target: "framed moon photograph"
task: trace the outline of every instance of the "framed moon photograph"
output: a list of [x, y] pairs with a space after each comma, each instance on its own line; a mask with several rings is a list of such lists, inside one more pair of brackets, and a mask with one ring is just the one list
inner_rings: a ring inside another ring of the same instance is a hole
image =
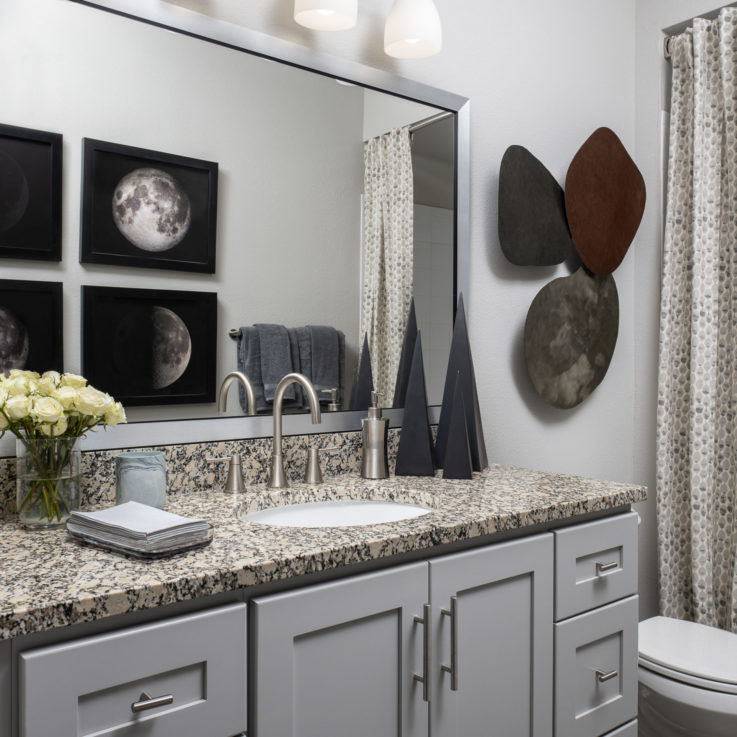
[[61, 260], [62, 176], [62, 134], [5, 125], [0, 125], [0, 257], [55, 261]]
[[82, 286], [82, 373], [96, 387], [113, 395], [125, 405], [146, 405], [214, 402], [216, 388], [217, 294], [212, 292], [200, 292]]
[[31, 370], [40, 373], [50, 370], [63, 372], [62, 299], [62, 283], [0, 279], [0, 374], [7, 374], [13, 369]]
[[80, 262], [215, 273], [215, 263], [218, 163], [85, 138], [83, 142], [84, 156], [83, 169]]

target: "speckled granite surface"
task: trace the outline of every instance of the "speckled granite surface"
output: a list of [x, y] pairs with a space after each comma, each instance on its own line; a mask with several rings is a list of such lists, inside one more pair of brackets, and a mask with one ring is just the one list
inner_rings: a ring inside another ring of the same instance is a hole
[[[253, 439], [173, 445], [146, 446], [165, 452], [168, 494], [175, 494], [192, 489], [223, 487], [227, 474], [227, 463], [208, 463], [207, 457], [229, 458], [234, 453], [240, 454], [245, 483], [258, 484], [267, 482], [272, 448], [272, 438]], [[321, 467], [325, 475], [359, 472], [361, 459], [361, 432], [340, 432], [297, 436], [284, 436], [283, 441], [283, 454], [289, 480], [297, 480], [303, 477], [306, 463], [306, 448], [312, 445], [324, 449], [320, 454]], [[114, 457], [122, 450], [86, 451], [82, 455], [82, 507], [115, 503]], [[16, 482], [16, 458], [1, 458], [0, 463], [0, 513], [11, 514], [15, 512]], [[400, 429], [393, 428], [388, 431], [388, 457], [391, 468], [396, 457]], [[143, 448], [131, 448], [125, 450], [139, 450]]]
[[209, 519], [215, 527], [215, 539], [209, 547], [164, 560], [145, 562], [86, 547], [67, 539], [63, 531], [28, 532], [12, 517], [0, 518], [0, 537], [3, 547], [0, 586], [0, 639], [45, 630], [315, 572], [443, 544], [622, 506], [645, 499], [646, 489], [641, 487], [494, 465], [470, 481], [445, 481], [438, 479], [399, 477], [368, 483], [356, 475], [328, 478], [322, 487], [293, 486], [282, 498], [301, 501], [316, 493], [324, 500], [332, 487], [342, 496], [387, 498], [419, 495], [434, 511], [412, 520], [368, 526], [319, 529], [274, 527], [241, 521], [238, 512], [263, 506], [265, 487], [249, 487], [246, 493], [237, 495], [203, 491], [171, 495], [168, 506], [171, 511]]

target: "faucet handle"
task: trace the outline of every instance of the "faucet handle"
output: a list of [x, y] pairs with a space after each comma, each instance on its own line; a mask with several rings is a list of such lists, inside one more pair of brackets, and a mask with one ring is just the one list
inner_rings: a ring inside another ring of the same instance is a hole
[[319, 461], [319, 455], [320, 451], [330, 452], [338, 450], [337, 446], [322, 448], [315, 446], [307, 446], [307, 461], [305, 473], [304, 482], [308, 484], [318, 484], [322, 483], [323, 479]]
[[228, 473], [225, 486], [225, 491], [234, 492], [240, 492], [244, 491], [244, 486], [242, 474], [240, 456], [236, 453], [229, 457], [206, 457], [208, 463], [219, 462], [229, 462]]

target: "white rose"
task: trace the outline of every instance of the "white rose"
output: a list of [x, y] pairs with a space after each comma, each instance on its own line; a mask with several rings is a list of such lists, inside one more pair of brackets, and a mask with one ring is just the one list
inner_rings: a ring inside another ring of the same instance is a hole
[[67, 410], [72, 408], [79, 392], [71, 386], [61, 386], [49, 395], [56, 400]]
[[0, 412], [0, 432], [4, 431], [8, 428], [10, 424], [8, 420], [2, 412]]
[[45, 423], [38, 426], [40, 433], [46, 437], [57, 437], [62, 435], [66, 432], [68, 425], [67, 420], [64, 418], [55, 423], [47, 424]]
[[8, 419], [13, 420], [21, 420], [27, 418], [31, 409], [31, 401], [27, 396], [21, 395], [15, 395], [9, 397], [7, 401], [5, 402], [4, 411]]
[[87, 381], [84, 377], [74, 374], [66, 373], [61, 376], [60, 381], [60, 386], [68, 386], [72, 387], [76, 389], [80, 389], [86, 386]]
[[96, 418], [102, 417], [113, 403], [112, 397], [92, 387], [85, 387], [80, 389], [74, 402], [74, 408], [82, 414], [89, 415]]
[[117, 402], [112, 405], [105, 413], [104, 418], [104, 424], [108, 426], [114, 426], [120, 423], [126, 423], [127, 421], [124, 409], [121, 403]]
[[4, 386], [0, 385], [0, 407], [2, 407], [7, 399], [8, 397], [8, 393]]
[[32, 411], [32, 415], [38, 422], [47, 423], [56, 423], [64, 417], [64, 408], [60, 402], [51, 397], [38, 397], [33, 402]]
[[16, 376], [9, 379], [3, 384], [9, 396], [26, 396], [29, 392], [29, 383], [27, 378], [22, 376]]
[[59, 385], [60, 377], [60, 373], [53, 371], [49, 371], [44, 373], [42, 377], [37, 382], [38, 392], [46, 396], [51, 396]]
[[37, 372], [19, 369], [11, 369], [10, 374], [9, 373], [11, 379], [20, 377], [29, 380], [37, 380], [41, 377]]

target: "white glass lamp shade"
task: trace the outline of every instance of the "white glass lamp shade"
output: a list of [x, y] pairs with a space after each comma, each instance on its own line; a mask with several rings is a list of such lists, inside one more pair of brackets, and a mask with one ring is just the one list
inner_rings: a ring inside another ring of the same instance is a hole
[[442, 47], [442, 32], [440, 19], [437, 9], [432, 0], [395, 0], [385, 25], [384, 44], [385, 53], [395, 58], [421, 58], [431, 56], [439, 52]]
[[294, 15], [295, 21], [301, 25], [314, 30], [345, 30], [355, 26], [357, 19], [357, 0], [295, 0]]

